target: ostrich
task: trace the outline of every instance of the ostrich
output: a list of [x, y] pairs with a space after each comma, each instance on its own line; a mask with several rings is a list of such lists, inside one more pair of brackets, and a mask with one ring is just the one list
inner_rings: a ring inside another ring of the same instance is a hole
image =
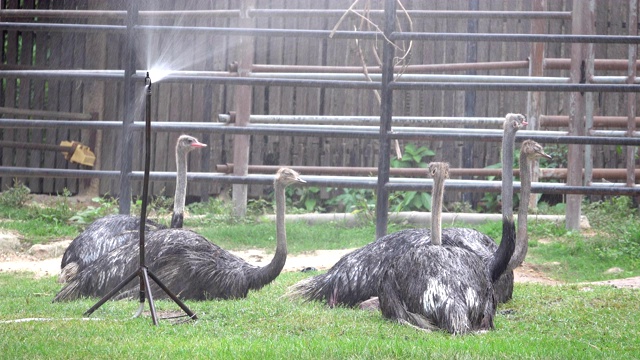
[[[74, 239], [64, 253], [61, 264], [61, 271], [58, 281], [63, 284], [69, 281], [82, 269], [102, 255], [121, 245], [137, 240], [137, 232], [139, 228], [139, 218], [134, 216], [117, 214], [119, 215], [111, 215], [98, 219], [91, 224], [79, 235]], [[182, 135], [178, 138], [175, 149], [177, 174], [173, 216], [171, 224], [171, 228], [181, 228], [186, 197], [187, 175], [187, 155], [191, 150], [208, 146], [201, 143], [194, 137], [187, 135]], [[148, 219], [144, 228], [148, 231], [162, 229], [166, 227]]]
[[524, 140], [521, 146], [520, 157], [520, 201], [517, 222], [518, 222], [516, 247], [508, 266], [508, 270], [512, 270], [521, 265], [525, 258], [528, 248], [527, 220], [529, 203], [531, 190], [531, 167], [534, 162], [541, 158], [551, 159], [552, 157], [544, 152], [543, 146], [532, 140]]
[[[493, 289], [495, 282], [507, 268], [516, 247], [515, 241], [515, 228], [512, 217], [503, 220], [503, 232], [511, 233], [500, 245], [492, 257], [489, 268], [480, 257], [467, 249], [448, 245], [440, 246], [439, 231], [441, 220], [441, 207], [435, 207], [432, 219], [432, 246], [416, 247], [399, 256], [383, 275], [379, 287], [379, 303], [383, 316], [425, 330], [443, 329], [453, 334], [459, 334], [493, 329], [493, 319], [496, 309], [496, 302]], [[528, 139], [521, 146], [521, 168], [528, 169], [530, 163], [542, 156], [547, 157], [540, 145]], [[444, 185], [445, 167], [434, 167], [434, 199], [437, 195], [440, 206]], [[529, 172], [525, 171], [521, 176], [523, 185], [530, 186]], [[438, 177], [442, 178], [441, 182], [435, 181]]]
[[[285, 187], [292, 184], [305, 182], [296, 171], [282, 167], [276, 174], [274, 183], [276, 210], [276, 234], [277, 242], [275, 254], [270, 263], [262, 267], [256, 267], [212, 243], [203, 237], [191, 231], [180, 229], [168, 229], [151, 232], [146, 239], [147, 258], [150, 262], [149, 269], [175, 294], [184, 299], [196, 300], [245, 298], [250, 290], [257, 290], [268, 284], [278, 276], [283, 268], [287, 257], [287, 249], [285, 225]], [[114, 288], [129, 274], [135, 271], [138, 266], [137, 257], [138, 245], [133, 243], [116, 249], [100, 258], [80, 272], [71, 282], [56, 295], [54, 302], [72, 300], [82, 297], [101, 297]], [[123, 289], [114, 299], [131, 298], [137, 294], [137, 284], [132, 284]], [[152, 284], [152, 292], [157, 293], [156, 298], [167, 297], [163, 292], [157, 292], [156, 284]]]
[[[327, 272], [301, 281], [289, 288], [288, 295], [294, 298], [301, 298], [308, 301], [317, 300], [326, 301], [329, 306], [341, 305], [352, 307], [377, 295], [377, 284], [386, 267], [395, 261], [396, 257], [416, 247], [423, 247], [431, 244], [431, 231], [427, 229], [407, 229], [384, 236], [369, 244], [344, 256]], [[502, 196], [503, 200], [503, 220], [507, 226], [506, 220], [512, 217], [513, 152], [515, 145], [515, 133], [527, 124], [526, 119], [523, 115], [509, 113], [505, 118], [502, 148], [503, 166]], [[448, 228], [442, 230], [442, 240], [443, 244], [464, 248], [480, 256], [487, 264], [499, 247], [492, 238], [473, 229], [463, 228]], [[499, 302], [507, 302], [511, 297], [513, 286], [513, 271], [506, 271], [493, 287]], [[510, 232], [504, 232], [502, 241], [505, 241], [505, 236], [510, 236]]]

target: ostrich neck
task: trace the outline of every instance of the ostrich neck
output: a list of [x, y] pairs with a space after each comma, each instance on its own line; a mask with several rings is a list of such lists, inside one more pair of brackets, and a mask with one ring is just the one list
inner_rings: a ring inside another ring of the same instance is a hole
[[528, 248], [527, 221], [529, 201], [531, 190], [531, 166], [532, 162], [522, 150], [520, 156], [520, 202], [517, 221], [517, 230], [515, 250], [508, 265], [508, 270], [513, 270], [521, 264], [526, 256]]
[[442, 218], [442, 211], [444, 191], [444, 184], [445, 180], [442, 175], [438, 174], [434, 179], [433, 191], [432, 196], [432, 201], [431, 222], [432, 220], [431, 229], [431, 243], [434, 245], [442, 245], [442, 232], [441, 228]]
[[287, 247], [285, 221], [285, 212], [286, 208], [285, 201], [285, 185], [276, 182], [275, 187], [276, 219], [276, 242], [277, 240], [276, 250], [273, 258], [270, 263], [263, 267], [257, 269], [254, 277], [250, 279], [250, 287], [253, 289], [259, 289], [274, 280], [281, 272], [285, 264], [287, 256]]
[[177, 173], [176, 178], [176, 186], [174, 200], [174, 207], [173, 216], [171, 224], [172, 228], [182, 228], [182, 221], [186, 199], [187, 175], [187, 152], [176, 151], [176, 169]]
[[501, 189], [502, 207], [502, 214], [508, 218], [513, 216], [513, 154], [515, 146], [515, 132], [513, 128], [505, 129], [502, 147], [502, 185]]

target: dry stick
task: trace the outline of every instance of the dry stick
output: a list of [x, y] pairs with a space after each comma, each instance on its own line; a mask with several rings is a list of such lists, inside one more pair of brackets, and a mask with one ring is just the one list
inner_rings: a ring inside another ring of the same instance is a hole
[[332, 30], [329, 36], [331, 38], [333, 37], [338, 28], [342, 22], [346, 17], [352, 10], [359, 1], [360, 0], [355, 0], [349, 8], [344, 13], [338, 21]]

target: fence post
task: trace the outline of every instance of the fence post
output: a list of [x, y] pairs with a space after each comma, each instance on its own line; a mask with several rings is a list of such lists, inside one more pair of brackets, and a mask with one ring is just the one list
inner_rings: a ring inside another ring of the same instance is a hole
[[[249, 124], [249, 118], [251, 113], [252, 101], [252, 86], [248, 85], [239, 85], [235, 87], [235, 95], [236, 117], [235, 126], [245, 126]], [[233, 150], [234, 175], [239, 176], [246, 176], [248, 173], [248, 169], [250, 142], [250, 135], [240, 135], [234, 135]], [[240, 44], [238, 47], [238, 75], [241, 77], [249, 75], [253, 61], [254, 53], [254, 36], [243, 36], [239, 38]], [[234, 184], [232, 187], [233, 210], [234, 216], [242, 217], [246, 216], [248, 185], [244, 184]], [[242, 2], [239, 22], [238, 26], [244, 28], [254, 28], [254, 21], [249, 15], [249, 10], [255, 7], [255, 0], [243, 0]]]
[[[527, 115], [529, 124], [528, 127], [529, 130], [540, 130], [540, 118], [542, 111], [543, 92], [537, 91], [531, 91], [527, 93]], [[544, 76], [544, 68], [543, 66], [545, 54], [545, 43], [531, 43], [531, 51], [529, 59], [529, 77], [540, 77]], [[546, 34], [545, 25], [548, 21], [548, 19], [531, 19], [531, 34]], [[532, 4], [532, 11], [545, 11], [547, 7], [547, 0], [534, 0]], [[533, 183], [539, 180], [540, 171], [538, 161], [534, 161], [531, 173]], [[529, 208], [533, 209], [537, 207], [538, 198], [541, 195], [532, 193], [529, 202]]]
[[[595, 0], [574, 0], [572, 14], [572, 35], [587, 35], [593, 33], [595, 6]], [[570, 79], [572, 83], [587, 83], [587, 67], [589, 59], [593, 56], [593, 47], [585, 43], [571, 43], [571, 56]], [[586, 135], [585, 122], [585, 100], [584, 93], [571, 92], [569, 102], [569, 114], [570, 118], [569, 131], [570, 136], [582, 136]], [[583, 186], [583, 170], [585, 162], [584, 149], [583, 145], [571, 144], [568, 147], [568, 172], [567, 185]], [[582, 195], [566, 195], [566, 228], [570, 230], [578, 230], [580, 221]]]

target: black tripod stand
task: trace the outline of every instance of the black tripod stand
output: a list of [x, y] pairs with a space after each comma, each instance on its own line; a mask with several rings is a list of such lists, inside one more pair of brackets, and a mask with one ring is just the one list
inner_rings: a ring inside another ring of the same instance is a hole
[[101, 299], [92, 307], [83, 314], [89, 316], [130, 282], [135, 278], [139, 276], [140, 284], [140, 313], [144, 305], [145, 299], [145, 293], [148, 298], [152, 320], [154, 325], [158, 325], [158, 321], [150, 285], [149, 277], [192, 319], [197, 319], [197, 316], [150, 271], [148, 269], [145, 263], [145, 229], [149, 179], [151, 143], [151, 80], [148, 72], [145, 79], [146, 96], [145, 129], [145, 168], [143, 182], [143, 189], [139, 236], [139, 267], [137, 271], [131, 274]]

